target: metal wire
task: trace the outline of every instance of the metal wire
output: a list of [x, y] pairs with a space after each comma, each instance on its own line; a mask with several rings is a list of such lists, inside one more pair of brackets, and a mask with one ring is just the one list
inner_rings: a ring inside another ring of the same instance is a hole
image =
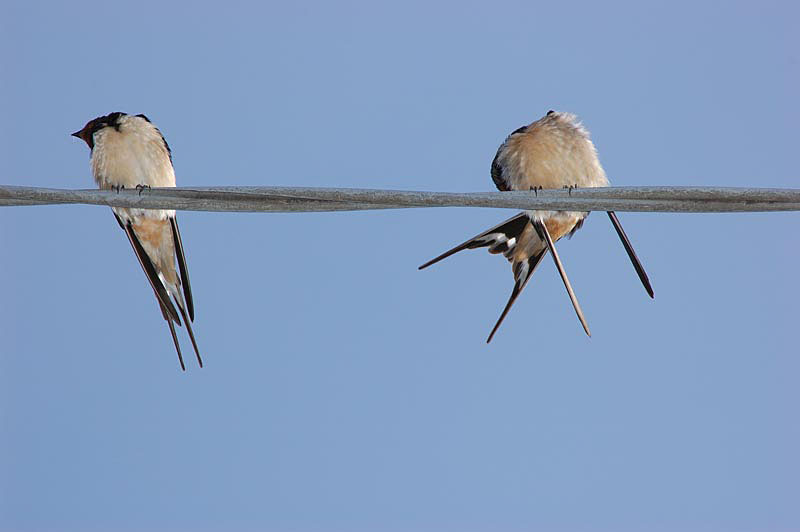
[[88, 204], [121, 207], [226, 212], [316, 212], [431, 207], [487, 207], [525, 210], [618, 211], [643, 212], [731, 212], [800, 211], [800, 189], [737, 188], [723, 187], [613, 187], [513, 192], [460, 193], [359, 189], [284, 187], [189, 187], [134, 190], [72, 190], [0, 185], [0, 206], [18, 206], [64, 204]]

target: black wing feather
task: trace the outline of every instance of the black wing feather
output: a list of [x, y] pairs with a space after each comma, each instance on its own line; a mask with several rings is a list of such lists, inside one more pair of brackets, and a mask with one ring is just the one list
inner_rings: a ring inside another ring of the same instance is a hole
[[173, 321], [180, 325], [181, 321], [177, 311], [165, 289], [151, 260], [144, 249], [130, 223], [123, 224], [116, 214], [119, 223], [124, 226], [123, 228], [150, 283], [162, 308]]
[[612, 222], [619, 237], [634, 267], [639, 278], [648, 294], [652, 298], [654, 298], [654, 293], [648, 277], [631, 244], [614, 211], [607, 211], [607, 213]]
[[[496, 244], [496, 240], [485, 240], [485, 237], [493, 233], [501, 233], [505, 235], [507, 240], [518, 237], [520, 233], [524, 230], [529, 221], [528, 215], [522, 212], [496, 226], [468, 240], [420, 266], [419, 269], [421, 270], [454, 254], [465, 249], [473, 249], [481, 247], [485, 247]], [[497, 252], [504, 251], [500, 248], [496, 248]], [[494, 247], [489, 250], [492, 251]]]
[[184, 250], [176, 218], [172, 217], [170, 220], [172, 229], [175, 248], [185, 299], [187, 310], [191, 321], [194, 321], [194, 312], [193, 299]]
[[492, 162], [491, 169], [491, 177], [496, 186], [499, 191], [509, 191], [511, 190], [504, 178], [502, 165], [498, 161], [500, 155], [505, 145], [504, 143], [498, 150], [495, 157]]
[[526, 125], [515, 130], [510, 134], [508, 136], [498, 149], [491, 165], [491, 177], [498, 190], [503, 191], [510, 191], [511, 189], [503, 175], [503, 167], [498, 161], [510, 138], [516, 134], [523, 133], [527, 130], [528, 126]]

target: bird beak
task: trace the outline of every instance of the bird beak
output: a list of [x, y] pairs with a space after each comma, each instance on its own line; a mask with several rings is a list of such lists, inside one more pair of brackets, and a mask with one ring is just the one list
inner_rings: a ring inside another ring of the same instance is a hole
[[70, 134], [73, 136], [77, 138], [81, 138], [81, 136], [82, 130], [78, 131]]

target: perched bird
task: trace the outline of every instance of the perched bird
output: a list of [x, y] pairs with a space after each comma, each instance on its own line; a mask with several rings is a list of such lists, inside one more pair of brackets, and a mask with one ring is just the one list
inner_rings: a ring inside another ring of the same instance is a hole
[[[91, 150], [90, 160], [94, 178], [100, 189], [136, 188], [140, 190], [151, 187], [176, 187], [170, 148], [160, 131], [142, 114], [133, 116], [118, 111], [92, 120], [72, 135], [85, 141]], [[182, 242], [174, 210], [155, 210], [112, 207], [117, 222], [126, 234], [156, 296], [163, 316], [167, 322], [183, 371], [185, 367], [174, 324], [181, 325], [181, 315], [185, 324], [200, 367], [202, 362], [191, 325], [194, 318], [193, 300]], [[176, 258], [180, 277], [175, 266]]]
[[[499, 148], [491, 166], [491, 176], [499, 191], [597, 187], [609, 186], [609, 182], [597, 156], [596, 150], [587, 131], [572, 113], [549, 111], [544, 117], [511, 133]], [[582, 225], [589, 212], [553, 211], [525, 211], [451, 249], [419, 267], [423, 269], [461, 250], [487, 247], [490, 253], [502, 253], [511, 262], [515, 283], [508, 302], [487, 339], [488, 344], [545, 254], [550, 251], [578, 316], [587, 335], [591, 335], [584, 316], [556, 250], [554, 243], [564, 236], [571, 237]], [[641, 281], [650, 297], [654, 296], [649, 280], [614, 212], [608, 211], [609, 216]]]

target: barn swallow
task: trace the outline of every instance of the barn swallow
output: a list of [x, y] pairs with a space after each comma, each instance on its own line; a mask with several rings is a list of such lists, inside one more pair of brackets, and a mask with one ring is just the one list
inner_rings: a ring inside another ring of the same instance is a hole
[[[72, 135], [85, 141], [91, 150], [90, 160], [93, 176], [100, 189], [136, 188], [140, 190], [151, 187], [175, 187], [176, 183], [170, 149], [164, 137], [145, 115], [129, 115], [118, 111], [92, 120]], [[112, 207], [116, 220], [125, 233], [154, 292], [163, 316], [167, 323], [178, 355], [181, 368], [186, 371], [174, 324], [181, 325], [181, 315], [186, 326], [199, 366], [203, 365], [191, 325], [194, 318], [193, 300], [183, 246], [174, 210], [158, 210]], [[177, 258], [178, 271], [174, 264]]]
[[[499, 148], [491, 166], [491, 176], [499, 191], [552, 189], [608, 186], [609, 182], [599, 161], [588, 131], [582, 125], [576, 116], [570, 113], [550, 111], [544, 117], [511, 133]], [[511, 262], [515, 283], [509, 299], [486, 342], [490, 342], [512, 306], [546, 253], [550, 251], [577, 315], [587, 335], [591, 335], [586, 321], [555, 247], [555, 242], [565, 236], [570, 237], [581, 227], [589, 213], [565, 211], [536, 211], [523, 212], [449, 250], [419, 267], [423, 269], [462, 250], [487, 247], [489, 252], [495, 254], [502, 253]], [[653, 298], [654, 294], [646, 273], [634, 251], [615, 213], [609, 210], [608, 215], [647, 293]]]

